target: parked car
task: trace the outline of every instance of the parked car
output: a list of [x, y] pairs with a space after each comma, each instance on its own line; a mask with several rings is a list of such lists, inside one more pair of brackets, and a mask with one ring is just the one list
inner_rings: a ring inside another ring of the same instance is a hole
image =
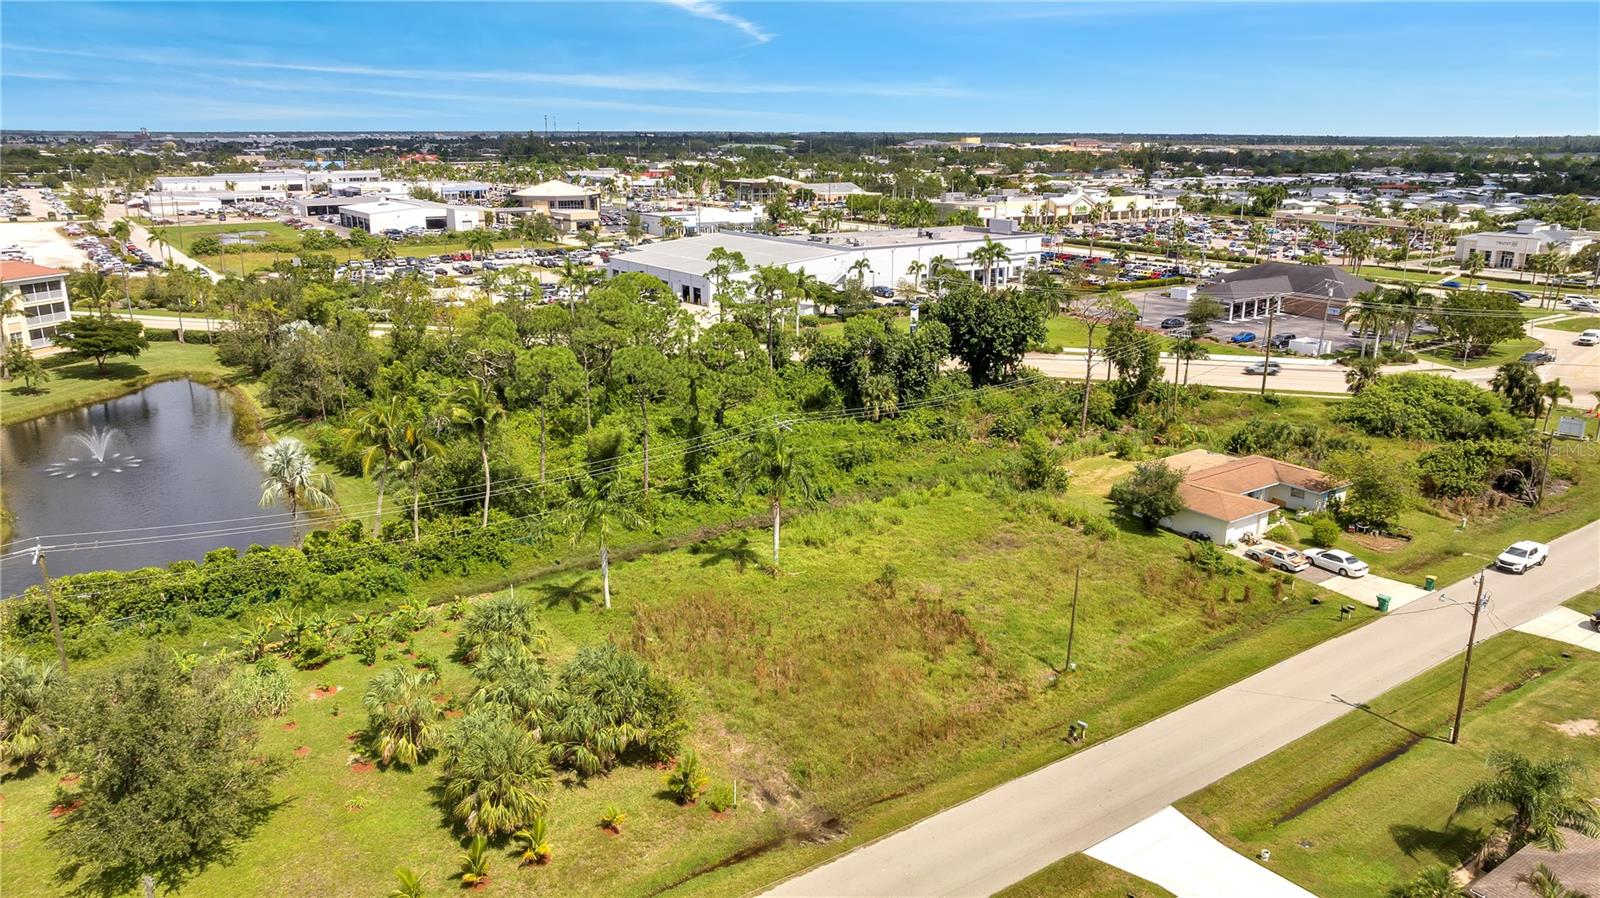
[[1449, 280], [1441, 283], [1441, 286], [1448, 288], [1455, 289], [1461, 288], [1462, 286], [1461, 282], [1454, 280]]
[[1592, 300], [1584, 298], [1568, 300], [1568, 305], [1571, 310], [1586, 312], [1600, 312], [1600, 305]]
[[1350, 578], [1359, 578], [1365, 576], [1369, 570], [1368, 564], [1345, 551], [1336, 549], [1326, 549], [1307, 553], [1313, 565]]
[[1553, 351], [1546, 349], [1531, 351], [1522, 355], [1520, 360], [1531, 365], [1536, 365], [1554, 362], [1556, 357]]
[[1495, 561], [1495, 567], [1510, 572], [1520, 574], [1545, 563], [1549, 556], [1549, 545], [1529, 540], [1523, 540], [1513, 544], [1498, 556]]
[[1289, 343], [1298, 338], [1297, 334], [1291, 333], [1284, 333], [1282, 334], [1275, 334], [1270, 342], [1272, 347], [1276, 349], [1283, 349], [1287, 347]]
[[1267, 544], [1251, 546], [1244, 552], [1244, 557], [1251, 560], [1260, 560], [1264, 559], [1276, 568], [1293, 573], [1305, 570], [1310, 566], [1311, 561], [1298, 551], [1285, 547]]
[[880, 298], [893, 298], [894, 294], [893, 289], [886, 286], [874, 286], [870, 291], [873, 296]]
[[1523, 291], [1513, 290], [1507, 292], [1508, 294], [1520, 302], [1526, 302], [1532, 299], [1531, 295]]
[[1258, 339], [1257, 333], [1246, 331], [1239, 331], [1229, 338], [1229, 342], [1235, 344], [1244, 344], [1253, 342]]
[[1184, 327], [1188, 323], [1186, 318], [1174, 316], [1163, 319], [1160, 326], [1163, 329], [1168, 329]]
[[1580, 346], [1591, 346], [1600, 345], [1600, 329], [1588, 329], [1579, 334], [1575, 342]]
[[1247, 365], [1244, 369], [1244, 373], [1248, 375], [1262, 375], [1273, 376], [1279, 374], [1281, 369], [1279, 363], [1275, 362], [1257, 362]]

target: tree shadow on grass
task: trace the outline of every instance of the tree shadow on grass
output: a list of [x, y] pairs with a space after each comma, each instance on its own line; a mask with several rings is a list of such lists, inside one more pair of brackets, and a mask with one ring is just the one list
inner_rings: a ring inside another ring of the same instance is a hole
[[702, 553], [705, 557], [701, 562], [701, 567], [710, 567], [723, 563], [732, 563], [740, 574], [744, 574], [748, 566], [761, 565], [761, 554], [752, 547], [748, 537], [742, 537], [730, 545], [707, 544], [702, 549]]
[[584, 575], [576, 578], [568, 583], [548, 582], [535, 587], [541, 596], [540, 600], [546, 609], [555, 609], [564, 605], [574, 612], [581, 610], [582, 606], [593, 601], [596, 594], [594, 584], [589, 576]]
[[1450, 822], [1439, 830], [1411, 824], [1397, 824], [1389, 827], [1389, 833], [1396, 846], [1410, 858], [1414, 860], [1420, 855], [1425, 855], [1452, 866], [1458, 865], [1473, 857], [1484, 841], [1485, 835], [1478, 829]]
[[48, 394], [51, 391], [42, 387], [29, 387], [25, 385], [20, 385], [4, 391], [8, 394], [16, 396], [36, 396]]
[[[160, 890], [174, 894], [189, 880], [214, 865], [226, 865], [236, 860], [238, 847], [249, 840], [277, 811], [294, 803], [293, 797], [266, 803], [250, 811], [232, 837], [183, 859], [173, 859], [142, 871], [130, 865], [89, 871], [84, 879], [70, 888], [70, 894], [84, 898], [109, 898], [138, 892], [143, 873], [151, 874]], [[56, 881], [65, 888], [86, 870], [84, 864], [66, 860], [55, 871]], [[63, 827], [70, 826], [73, 818], [69, 816], [62, 823]]]

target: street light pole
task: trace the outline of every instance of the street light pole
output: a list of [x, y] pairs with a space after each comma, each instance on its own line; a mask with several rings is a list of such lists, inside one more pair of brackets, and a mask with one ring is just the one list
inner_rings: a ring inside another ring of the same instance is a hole
[[1081, 567], [1075, 568], [1073, 596], [1069, 629], [1069, 635], [1065, 668], [1065, 673], [1071, 673], [1074, 669], [1074, 664], [1072, 660], [1075, 635], [1076, 612], [1077, 608], [1079, 591], [1079, 583], [1081, 572]]
[[1459, 743], [1463, 715], [1475, 637], [1481, 611], [1485, 605], [1484, 592], [1486, 569], [1478, 575], [1478, 589], [1473, 608], [1472, 620], [1465, 655], [1456, 711], [1450, 741], [1452, 745]]

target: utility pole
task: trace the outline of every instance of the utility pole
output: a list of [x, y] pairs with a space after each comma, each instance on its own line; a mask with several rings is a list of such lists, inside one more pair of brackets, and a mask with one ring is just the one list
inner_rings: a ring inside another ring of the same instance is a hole
[[33, 551], [33, 560], [38, 565], [46, 592], [47, 604], [50, 616], [54, 641], [62, 674], [68, 673], [68, 663], [60, 628], [55, 589], [48, 572], [46, 560], [42, 547], [37, 541]]
[[1074, 672], [1075, 666], [1072, 660], [1075, 635], [1076, 612], [1078, 603], [1079, 585], [1081, 566], [1075, 569], [1073, 595], [1069, 628], [1069, 635], [1065, 668], [1065, 673]]
[[1450, 740], [1451, 744], [1458, 744], [1459, 740], [1475, 636], [1480, 614], [1485, 604], [1484, 593], [1486, 570], [1479, 573], [1478, 580], [1478, 589], [1473, 608], [1472, 620], [1465, 655], [1457, 707]]
[[1260, 394], [1264, 398], [1266, 391], [1267, 380], [1270, 368], [1271, 356], [1271, 348], [1274, 314], [1272, 306], [1275, 297], [1268, 297], [1266, 332], [1264, 348], [1265, 352], [1262, 368]]

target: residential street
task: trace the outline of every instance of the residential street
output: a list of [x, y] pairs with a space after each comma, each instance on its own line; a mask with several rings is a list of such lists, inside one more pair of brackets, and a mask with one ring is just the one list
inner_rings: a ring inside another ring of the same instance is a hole
[[[1449, 585], [1441, 592], [1463, 608], [1428, 597], [1346, 635], [1333, 639], [1147, 724], [1008, 783], [784, 883], [768, 894], [787, 896], [987, 896], [1064, 857], [1083, 850], [1305, 734], [1459, 653], [1464, 648], [1475, 587], [1470, 580]], [[1540, 616], [1572, 596], [1600, 583], [1600, 525], [1598, 521], [1553, 542], [1550, 563], [1522, 577], [1489, 572], [1486, 587], [1491, 600], [1478, 625], [1481, 640]], [[1094, 733], [1093, 708], [1082, 711]]]

